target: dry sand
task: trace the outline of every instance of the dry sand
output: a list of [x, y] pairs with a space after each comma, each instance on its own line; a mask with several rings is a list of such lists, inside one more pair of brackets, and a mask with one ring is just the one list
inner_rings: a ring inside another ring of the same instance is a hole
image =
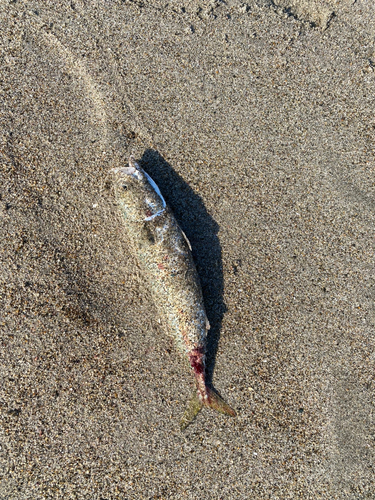
[[[375, 7], [372, 1], [227, 0], [29, 1], [1, 1], [1, 106], [0, 263], [1, 299], [0, 322], [0, 500], [47, 499], [375, 499], [374, 442], [374, 369], [375, 53]], [[132, 152], [157, 181], [193, 245], [212, 330], [209, 343], [209, 369], [214, 385], [239, 413], [234, 420], [205, 409], [184, 433], [178, 428], [193, 383], [172, 342], [159, 325], [148, 291], [128, 248], [107, 170], [122, 165]]]

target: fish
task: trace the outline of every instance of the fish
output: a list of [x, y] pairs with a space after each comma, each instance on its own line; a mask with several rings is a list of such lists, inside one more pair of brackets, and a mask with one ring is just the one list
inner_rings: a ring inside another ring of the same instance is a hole
[[227, 415], [235, 417], [236, 413], [212, 387], [207, 384], [205, 363], [206, 357], [207, 333], [210, 328], [205, 309], [201, 285], [192, 254], [190, 242], [178, 224], [172, 211], [167, 204], [157, 184], [131, 155], [127, 166], [112, 169], [115, 198], [123, 218], [130, 249], [135, 257], [148, 284], [154, 304], [162, 323], [167, 331], [175, 340], [178, 351], [187, 359], [195, 381], [195, 386], [192, 397], [180, 423], [181, 429], [185, 429], [194, 419], [203, 406], [208, 407]]

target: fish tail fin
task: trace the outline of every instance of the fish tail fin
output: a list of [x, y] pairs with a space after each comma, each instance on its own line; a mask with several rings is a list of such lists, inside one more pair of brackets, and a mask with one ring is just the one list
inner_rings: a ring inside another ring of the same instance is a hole
[[213, 388], [205, 387], [207, 398], [202, 402], [198, 395], [197, 390], [194, 390], [193, 395], [185, 412], [180, 423], [181, 430], [184, 430], [195, 418], [201, 409], [203, 405], [211, 408], [221, 413], [234, 417], [236, 416], [235, 410], [230, 407], [224, 400]]
[[203, 405], [199, 398], [196, 390], [194, 390], [193, 395], [185, 412], [181, 420], [180, 425], [181, 430], [184, 430], [195, 418], [201, 409]]
[[209, 387], [206, 387], [207, 395], [207, 400], [205, 401], [205, 405], [221, 413], [234, 417], [236, 416], [235, 410], [231, 408], [217, 392], [213, 389]]

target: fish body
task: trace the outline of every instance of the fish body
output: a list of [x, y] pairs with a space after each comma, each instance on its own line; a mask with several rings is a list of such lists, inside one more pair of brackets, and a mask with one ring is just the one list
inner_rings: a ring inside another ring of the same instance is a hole
[[199, 277], [192, 257], [190, 244], [164, 199], [158, 187], [148, 174], [141, 168], [134, 158], [130, 157], [128, 167], [113, 169], [115, 194], [120, 209], [125, 221], [125, 226], [130, 246], [148, 282], [152, 297], [160, 317], [169, 334], [173, 336], [179, 350], [188, 360], [196, 380], [196, 390], [181, 423], [182, 428], [186, 427], [194, 418], [203, 405], [211, 407], [221, 412], [234, 416], [235, 412], [213, 389], [207, 386], [205, 374], [205, 359], [207, 332], [210, 326], [206, 314]]

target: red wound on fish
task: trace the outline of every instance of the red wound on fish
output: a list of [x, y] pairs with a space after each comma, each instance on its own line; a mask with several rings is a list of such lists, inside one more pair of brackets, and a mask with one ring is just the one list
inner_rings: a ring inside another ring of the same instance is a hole
[[204, 365], [204, 354], [201, 349], [196, 349], [192, 351], [191, 352], [189, 356], [190, 360], [190, 363], [195, 373], [200, 375], [200, 374], [204, 373], [205, 368]]

